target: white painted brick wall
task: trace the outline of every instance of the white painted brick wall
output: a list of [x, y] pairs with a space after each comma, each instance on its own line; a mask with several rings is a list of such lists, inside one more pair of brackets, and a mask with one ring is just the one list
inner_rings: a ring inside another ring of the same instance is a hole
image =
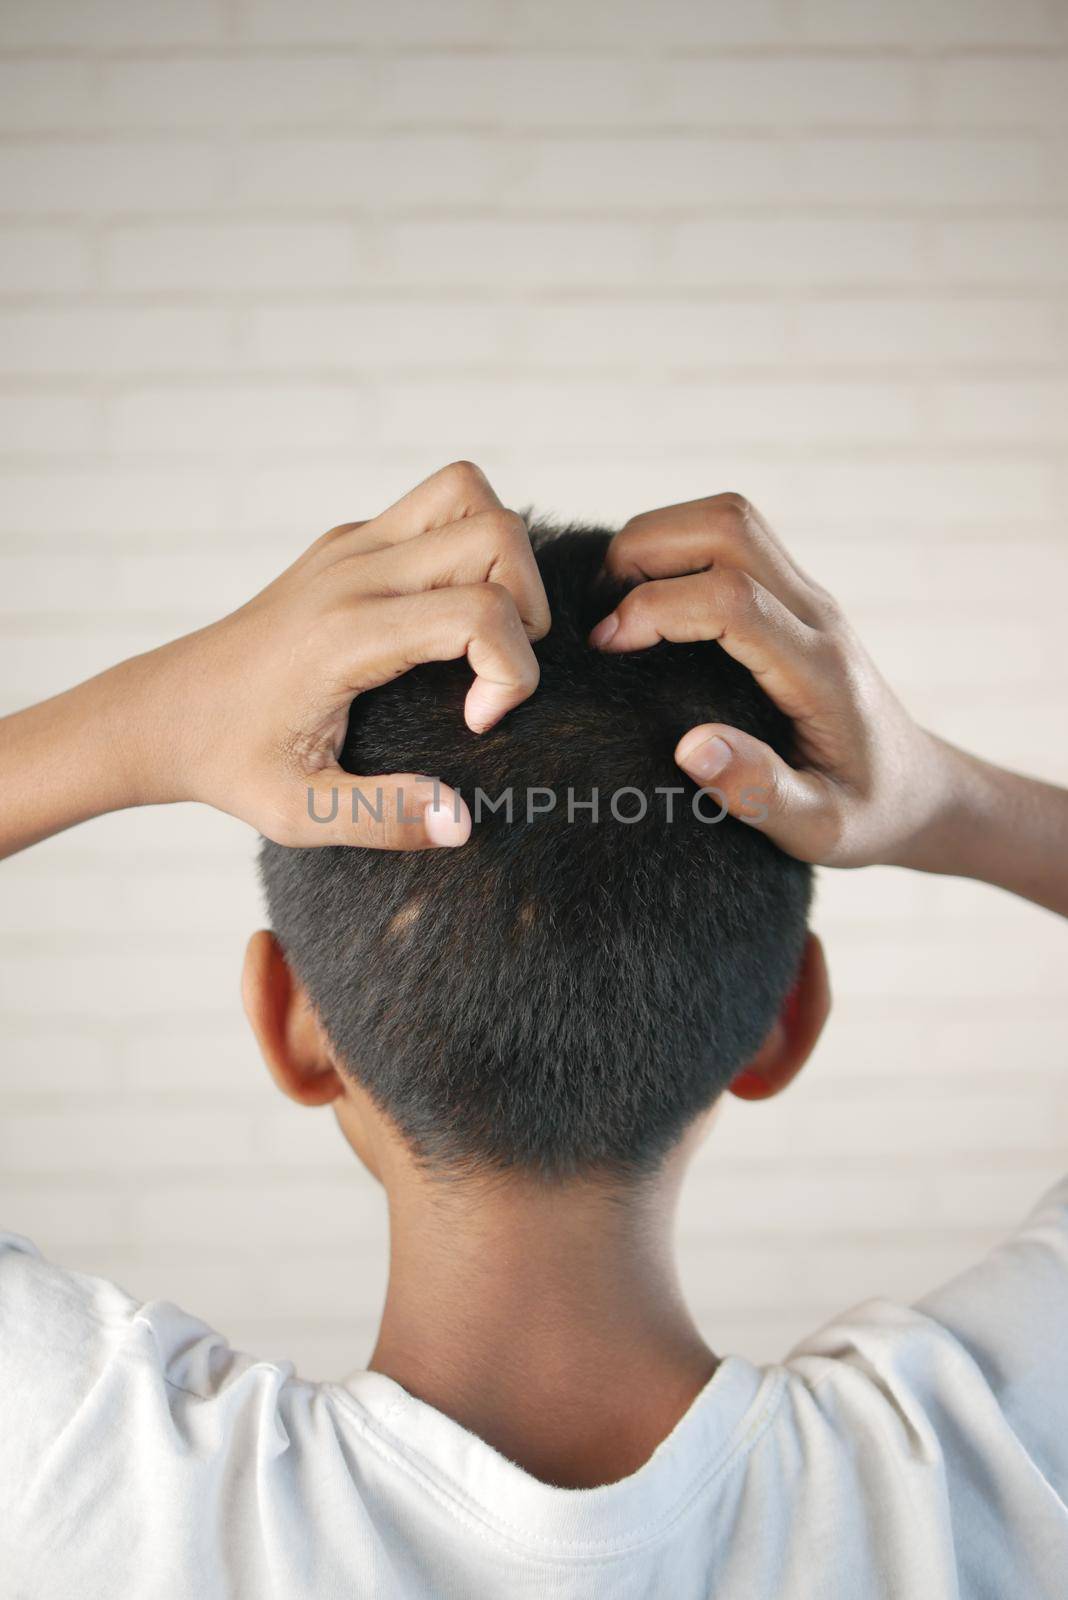
[[[237, 604], [329, 524], [370, 513], [446, 458], [475, 453], [510, 502], [605, 519], [673, 498], [738, 486], [766, 507], [806, 563], [836, 589], [915, 710], [950, 735], [1018, 765], [1068, 781], [1064, 599], [1068, 584], [1068, 11], [1059, 0], [660, 0], [398, 0], [386, 7], [341, 0], [6, 0], [0, 17], [0, 702], [8, 710]], [[103, 819], [6, 864], [0, 873], [0, 1216], [64, 1260], [188, 1304], [242, 1342], [320, 1374], [353, 1366], [367, 1353], [385, 1269], [381, 1203], [331, 1125], [277, 1099], [246, 1035], [236, 996], [242, 939], [260, 916], [249, 832], [229, 819], [184, 807]], [[982, 1250], [1063, 1168], [1068, 1122], [1063, 928], [991, 890], [885, 872], [822, 878], [817, 918], [837, 981], [837, 1020], [804, 1081], [777, 1104], [728, 1107], [685, 1198], [686, 1279], [713, 1342], [767, 1358], [844, 1303], [876, 1292], [914, 1296]]]

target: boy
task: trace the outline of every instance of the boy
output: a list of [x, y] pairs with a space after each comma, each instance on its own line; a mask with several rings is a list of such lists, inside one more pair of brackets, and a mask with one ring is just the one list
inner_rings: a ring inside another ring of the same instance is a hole
[[805, 1063], [830, 1008], [824, 957], [806, 928], [811, 866], [880, 863], [974, 876], [1068, 913], [1068, 794], [964, 756], [911, 724], [836, 610], [746, 503], [727, 495], [638, 517], [615, 537], [590, 529], [532, 538], [471, 466], [440, 472], [374, 521], [337, 528], [234, 616], [6, 721], [0, 846], [5, 854], [105, 809], [201, 798], [257, 826], [274, 932], [254, 935], [245, 965], [245, 1005], [271, 1072], [303, 1104], [332, 1104], [346, 1138], [386, 1186], [392, 1262], [379, 1339], [367, 1371], [319, 1386], [240, 1354], [183, 1312], [49, 1266], [14, 1238], [0, 1252], [0, 1496], [5, 1566], [15, 1595], [272, 1595], [1062, 1595], [1068, 1573], [1068, 1189], [1054, 1192], [1015, 1240], [915, 1308], [874, 1301], [820, 1331], [783, 1365], [762, 1370], [707, 1348], [680, 1299], [670, 1257], [670, 1213], [686, 1164], [724, 1089], [754, 1100], [778, 1092]]

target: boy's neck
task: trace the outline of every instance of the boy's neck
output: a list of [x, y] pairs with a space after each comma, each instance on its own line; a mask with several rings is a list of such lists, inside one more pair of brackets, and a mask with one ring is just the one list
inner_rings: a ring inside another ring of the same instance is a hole
[[420, 1181], [390, 1191], [391, 1261], [388, 1291], [372, 1367], [476, 1434], [540, 1479], [575, 1487], [613, 1481], [636, 1470], [670, 1431], [711, 1376], [716, 1364], [681, 1299], [670, 1241], [674, 1196], [671, 1181], [660, 1176], [627, 1190], [592, 1181], [555, 1186], [508, 1179], [460, 1184]]

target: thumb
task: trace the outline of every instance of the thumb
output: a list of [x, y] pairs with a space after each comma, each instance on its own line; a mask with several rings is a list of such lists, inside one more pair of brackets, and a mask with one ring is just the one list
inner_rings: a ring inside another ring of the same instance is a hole
[[358, 777], [335, 765], [309, 775], [305, 782], [301, 815], [296, 831], [299, 837], [283, 841], [307, 847], [342, 845], [391, 850], [412, 850], [464, 844], [471, 833], [471, 814], [459, 793], [438, 780], [417, 774], [399, 773]]
[[713, 791], [732, 816], [766, 834], [784, 851], [806, 861], [820, 860], [832, 815], [832, 795], [828, 783], [817, 774], [795, 770], [762, 741], [727, 725], [707, 724], [688, 730], [676, 747], [675, 760], [697, 785]]

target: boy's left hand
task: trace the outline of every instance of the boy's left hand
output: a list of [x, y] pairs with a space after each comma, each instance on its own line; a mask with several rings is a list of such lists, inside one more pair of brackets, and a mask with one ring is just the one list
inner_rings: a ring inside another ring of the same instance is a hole
[[591, 634], [592, 645], [611, 652], [641, 650], [662, 641], [714, 640], [752, 672], [765, 692], [794, 723], [797, 745], [796, 766], [745, 731], [710, 721], [690, 731], [678, 742], [676, 761], [698, 785], [713, 787], [734, 816], [768, 834], [786, 852], [813, 863], [848, 867], [883, 862], [911, 865], [916, 841], [943, 807], [953, 787], [954, 758], [948, 747], [917, 726], [882, 677], [833, 598], [799, 566], [754, 507], [737, 494], [722, 494], [636, 516], [613, 538], [604, 563], [609, 575], [636, 585]]

